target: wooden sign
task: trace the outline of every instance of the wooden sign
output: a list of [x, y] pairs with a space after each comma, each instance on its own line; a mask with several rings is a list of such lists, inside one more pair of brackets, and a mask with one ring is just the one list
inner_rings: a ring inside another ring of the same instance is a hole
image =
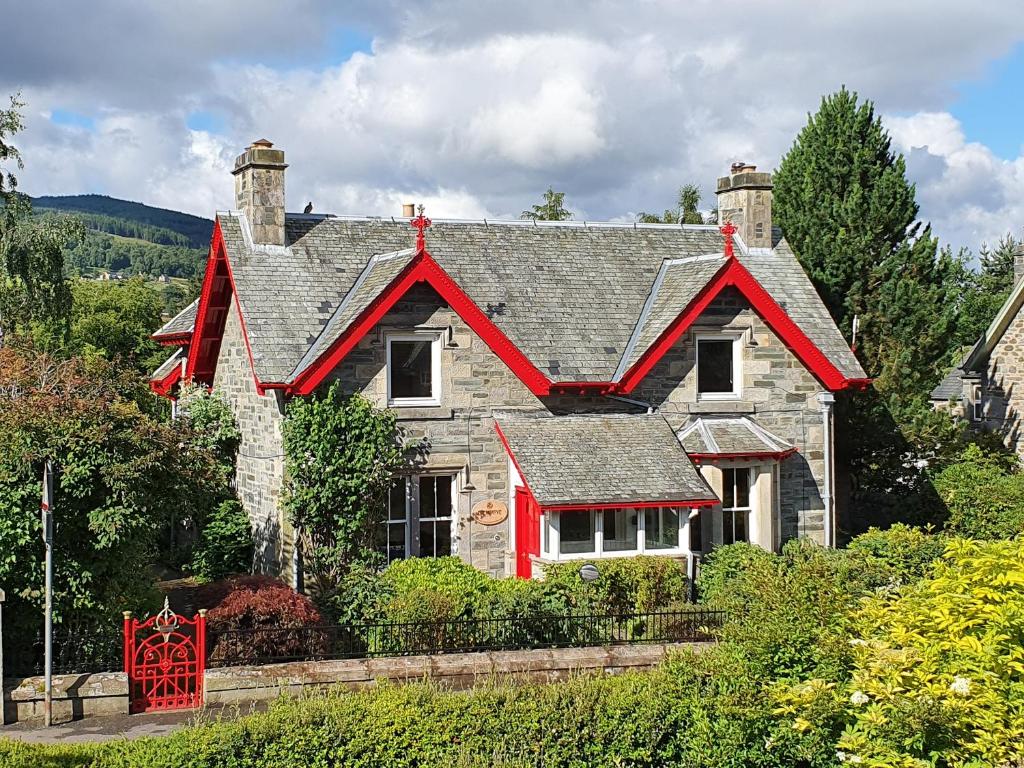
[[474, 521], [482, 525], [489, 526], [498, 524], [506, 520], [508, 516], [508, 507], [504, 502], [492, 499], [478, 502], [473, 506], [471, 514]]

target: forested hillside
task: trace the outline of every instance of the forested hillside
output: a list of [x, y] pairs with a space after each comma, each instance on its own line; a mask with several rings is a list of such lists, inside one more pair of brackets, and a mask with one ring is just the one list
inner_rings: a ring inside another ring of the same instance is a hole
[[213, 221], [191, 215], [100, 195], [75, 195], [71, 196], [45, 196], [32, 199], [34, 214], [44, 217], [59, 214], [73, 214], [81, 220], [88, 230], [83, 240], [70, 244], [66, 251], [66, 268], [70, 274], [89, 276], [102, 272], [119, 272], [155, 277], [162, 275], [189, 279], [201, 274], [213, 226]]

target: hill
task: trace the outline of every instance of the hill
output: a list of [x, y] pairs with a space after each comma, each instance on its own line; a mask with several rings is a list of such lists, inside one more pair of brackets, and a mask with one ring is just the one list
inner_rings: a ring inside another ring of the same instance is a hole
[[[206, 249], [209, 245], [213, 224], [212, 220], [184, 213], [102, 195], [86, 194], [87, 195], [42, 196], [31, 199], [33, 207], [38, 212], [50, 210], [80, 214], [88, 227], [112, 234], [135, 237], [159, 244], [176, 245]], [[131, 223], [134, 227], [116, 231], [117, 227], [126, 227], [111, 220]], [[142, 228], [149, 228], [165, 231], [143, 233]], [[169, 233], [175, 233], [186, 239], [175, 238]]]
[[71, 245], [66, 252], [66, 266], [69, 274], [92, 275], [101, 272], [116, 272], [154, 277], [163, 275], [182, 278], [194, 278], [201, 274], [213, 227], [212, 220], [179, 212], [101, 195], [43, 196], [31, 199], [35, 215], [71, 214], [80, 218], [89, 231], [83, 241]]

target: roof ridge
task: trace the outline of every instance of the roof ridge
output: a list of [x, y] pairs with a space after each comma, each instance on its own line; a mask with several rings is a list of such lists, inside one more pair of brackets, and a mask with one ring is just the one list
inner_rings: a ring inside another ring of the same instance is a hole
[[[561, 221], [508, 219], [500, 218], [443, 218], [431, 216], [432, 224], [474, 224], [521, 227], [556, 228], [591, 228], [649, 229], [718, 232], [717, 225], [670, 223], [653, 223], [600, 220], [565, 220]], [[310, 214], [286, 213], [286, 220], [309, 221], [322, 221], [326, 220], [342, 222], [352, 221], [404, 223], [413, 220], [407, 217], [380, 215], [337, 214]], [[240, 216], [241, 211], [228, 210], [215, 212], [219, 215]]]

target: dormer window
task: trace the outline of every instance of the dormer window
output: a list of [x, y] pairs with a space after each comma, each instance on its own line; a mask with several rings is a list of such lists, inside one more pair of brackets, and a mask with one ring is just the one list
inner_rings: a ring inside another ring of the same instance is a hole
[[441, 335], [437, 332], [419, 332], [415, 333], [388, 335], [387, 340], [387, 391], [388, 405], [393, 407], [414, 406], [436, 406], [440, 404], [440, 367]]
[[740, 335], [702, 334], [696, 337], [697, 392], [699, 398], [708, 400], [739, 398], [741, 390], [741, 339]]

